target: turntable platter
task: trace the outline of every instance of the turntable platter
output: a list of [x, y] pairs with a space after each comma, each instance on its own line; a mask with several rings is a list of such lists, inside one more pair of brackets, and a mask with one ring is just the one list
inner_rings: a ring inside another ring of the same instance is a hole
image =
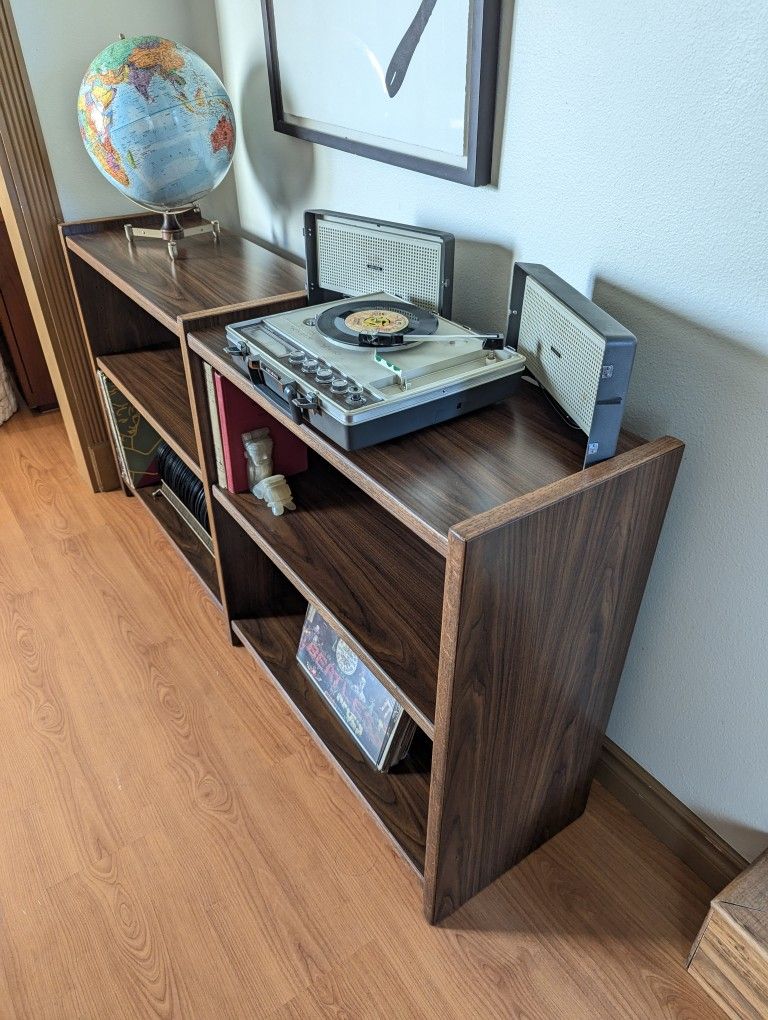
[[[414, 346], [420, 342], [419, 336], [434, 334], [438, 327], [438, 318], [430, 312], [405, 302], [386, 302], [366, 300], [339, 303], [325, 309], [316, 319], [316, 327], [327, 340], [341, 346], [369, 350], [373, 347], [383, 350], [393, 349], [397, 346]], [[413, 341], [409, 341], [408, 334], [416, 334]], [[389, 340], [397, 340], [396, 344], [388, 345]]]

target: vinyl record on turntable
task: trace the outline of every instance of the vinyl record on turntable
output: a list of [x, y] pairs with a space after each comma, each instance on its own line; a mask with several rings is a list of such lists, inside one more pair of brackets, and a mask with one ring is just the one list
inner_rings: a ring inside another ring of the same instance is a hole
[[409, 342], [408, 334], [427, 335], [434, 334], [438, 327], [438, 318], [430, 312], [414, 305], [403, 302], [373, 302], [368, 299], [337, 304], [324, 310], [316, 320], [317, 328], [327, 340], [341, 346], [368, 349], [372, 347], [384, 350], [405, 345], [414, 346], [420, 342], [417, 338]]

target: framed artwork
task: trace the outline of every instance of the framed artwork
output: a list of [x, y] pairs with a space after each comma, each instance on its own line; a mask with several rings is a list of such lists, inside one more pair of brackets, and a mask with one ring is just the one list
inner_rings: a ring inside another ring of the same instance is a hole
[[391, 0], [384, 3], [362, 3], [358, 0], [323, 0], [322, 4], [299, 0], [262, 0], [268, 70], [274, 125], [278, 132], [476, 187], [490, 182], [499, 28], [500, 0]]

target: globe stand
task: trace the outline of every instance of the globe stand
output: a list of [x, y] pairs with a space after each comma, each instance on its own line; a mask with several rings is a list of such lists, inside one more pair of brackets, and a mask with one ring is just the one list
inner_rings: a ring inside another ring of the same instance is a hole
[[191, 226], [183, 227], [178, 218], [178, 213], [187, 210], [165, 211], [161, 228], [134, 227], [130, 224], [125, 224], [125, 234], [131, 244], [136, 237], [160, 239], [166, 241], [170, 258], [175, 261], [178, 255], [177, 241], [189, 237], [207, 233], [212, 233], [214, 242], [218, 243], [220, 236], [220, 226], [218, 220], [205, 221]]

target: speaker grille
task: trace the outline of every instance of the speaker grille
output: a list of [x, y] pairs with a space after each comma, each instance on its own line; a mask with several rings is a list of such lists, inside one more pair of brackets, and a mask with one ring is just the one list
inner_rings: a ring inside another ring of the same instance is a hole
[[605, 341], [548, 291], [533, 279], [527, 277], [521, 314], [518, 350], [526, 356], [527, 366], [535, 377], [552, 395], [557, 402], [586, 433], [590, 432], [605, 351]]
[[439, 243], [425, 238], [403, 236], [393, 232], [387, 235], [381, 227], [373, 234], [347, 224], [319, 218], [317, 227], [318, 282], [322, 288], [353, 296], [382, 291], [387, 292], [435, 312], [440, 308], [443, 288], [441, 250]]

